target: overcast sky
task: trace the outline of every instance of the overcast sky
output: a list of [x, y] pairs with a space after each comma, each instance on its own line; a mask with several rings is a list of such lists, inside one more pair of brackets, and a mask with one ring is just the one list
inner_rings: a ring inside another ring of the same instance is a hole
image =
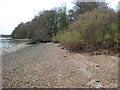
[[[62, 5], [62, 4], [66, 4], [67, 8], [71, 9], [74, 6], [72, 2], [74, 1], [72, 0], [0, 0], [0, 34], [11, 34], [15, 27], [21, 22], [27, 22], [34, 18], [34, 16], [38, 14], [39, 11], [45, 10], [49, 10], [55, 7], [58, 7]], [[106, 1], [111, 3], [108, 5], [114, 9], [116, 9], [116, 6], [120, 0], [108, 0]]]

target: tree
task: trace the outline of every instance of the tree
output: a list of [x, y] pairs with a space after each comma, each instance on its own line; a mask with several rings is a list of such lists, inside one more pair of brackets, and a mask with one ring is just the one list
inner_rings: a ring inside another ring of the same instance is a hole
[[13, 37], [16, 38], [28, 38], [35, 41], [50, 41], [51, 39], [51, 37], [56, 36], [56, 35], [59, 30], [63, 30], [63, 29], [67, 28], [68, 24], [68, 18], [66, 12], [66, 7], [61, 7], [55, 10], [48, 10], [40, 12], [39, 14], [34, 17], [35, 18], [30, 21], [26, 23], [20, 23], [14, 30], [12, 34]]
[[56, 34], [58, 31], [58, 26], [57, 25], [58, 23], [57, 18], [58, 20], [57, 13], [57, 12], [53, 10], [49, 10], [51, 11], [46, 11], [44, 14], [45, 27], [47, 27], [49, 31], [49, 35], [52, 36], [52, 35], [56, 35]]
[[102, 7], [107, 8], [107, 4], [100, 2], [81, 2], [75, 1], [74, 4], [75, 4], [74, 8], [75, 12], [75, 14], [74, 18], [77, 19], [78, 19], [78, 17], [82, 14], [86, 12], [89, 12], [95, 9], [100, 8]]
[[61, 6], [63, 7], [59, 7], [56, 11], [57, 11], [58, 19], [57, 17], [58, 21], [57, 19], [58, 23], [58, 25], [57, 25], [59, 30], [65, 30], [63, 29], [67, 28], [68, 24], [69, 21], [67, 17], [68, 17], [66, 13], [67, 13], [66, 8], [66, 6]]
[[27, 38], [27, 31], [26, 26], [22, 21], [15, 29], [12, 34], [12, 37], [15, 38], [21, 39], [26, 38]]
[[69, 22], [76, 20], [75, 19], [75, 13], [73, 9], [70, 9], [68, 12], [68, 16]]

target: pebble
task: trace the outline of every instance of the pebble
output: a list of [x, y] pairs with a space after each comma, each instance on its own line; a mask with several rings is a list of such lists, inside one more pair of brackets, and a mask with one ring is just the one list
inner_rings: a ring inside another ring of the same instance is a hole
[[62, 57], [66, 57], [68, 56], [64, 56]]
[[95, 82], [99, 83], [101, 81], [96, 80]]
[[[66, 62], [60, 62], [60, 59], [59, 61], [60, 63], [51, 64], [52, 62], [49, 63], [47, 60], [48, 59], [45, 55], [45, 59], [41, 62], [35, 58], [35, 60], [33, 56], [34, 63], [31, 62], [33, 61], [29, 58], [32, 56], [27, 57], [26, 54], [24, 53], [22, 54], [25, 54], [23, 58], [20, 58], [19, 55], [18, 56], [20, 59], [18, 59], [19, 61], [18, 62], [10, 62], [6, 62], [9, 63], [5, 65], [11, 65], [9, 66], [4, 67], [5, 70], [3, 70], [4, 72], [4, 76], [6, 75], [6, 79], [5, 77], [3, 77], [4, 85], [2, 86], [7, 87], [12, 87], [10, 86], [14, 85], [14, 87], [29, 87], [29, 85], [34, 88], [38, 87], [57, 87], [58, 84], [58, 87], [71, 87], [71, 81], [73, 86], [74, 83], [75, 87], [79, 87], [79, 85], [81, 85], [84, 87], [87, 87], [87, 85], [82, 83], [82, 84], [76, 81], [79, 80], [82, 76], [83, 75], [79, 74], [80, 75], [78, 79], [78, 74], [79, 72], [84, 73], [80, 71], [76, 71], [79, 69], [74, 69], [75, 67], [78, 68], [83, 68], [81, 67], [85, 65], [78, 66], [80, 65], [74, 67], [74, 66], [69, 65], [69, 63], [63, 64]], [[65, 57], [69, 58], [68, 53], [67, 55], [63, 53], [60, 57], [63, 59]], [[95, 81], [94, 79], [94, 83], [98, 83], [103, 82], [98, 80]], [[98, 65], [93, 66], [93, 68], [95, 67], [99, 69], [101, 69], [97, 67], [101, 67]], [[42, 51], [38, 56], [41, 54], [42, 54], [42, 59], [44, 54]], [[11, 60], [15, 58], [17, 57], [15, 56], [14, 58], [12, 57], [9, 59]], [[13, 70], [12, 73], [6, 71], [6, 70], [10, 71]], [[34, 53], [35, 55], [38, 50], [37, 48], [36, 51]], [[76, 60], [80, 61], [81, 60], [77, 58]], [[55, 72], [54, 73], [54, 68], [57, 71]], [[21, 64], [20, 62], [19, 62], [21, 59], [22, 60]], [[55, 77], [52, 76], [52, 72], [54, 75]], [[27, 55], [29, 55], [29, 53], [30, 52], [25, 52], [28, 53]], [[58, 65], [57, 67], [53, 67], [56, 65]], [[52, 58], [55, 56], [52, 54], [54, 56], [50, 57]], [[14, 65], [13, 65], [10, 63], [14, 63]], [[20, 79], [24, 81], [19, 81]], [[96, 74], [99, 75], [99, 72]], [[36, 60], [37, 62], [37, 63], [35, 62]], [[88, 83], [90, 81], [89, 79]], [[53, 53], [55, 54], [54, 51]], [[27, 63], [25, 62], [28, 61]], [[68, 68], [65, 67], [67, 66]], [[24, 58], [25, 56], [25, 60]], [[87, 71], [89, 71], [88, 69]], [[106, 76], [105, 78], [107, 78]], [[5, 84], [6, 82], [6, 86]], [[44, 61], [46, 62], [43, 62]], [[29, 66], [26, 66], [27, 65]], [[104, 75], [104, 72], [103, 73]], [[55, 74], [56, 73], [58, 74]], [[114, 82], [114, 79], [113, 80]], [[8, 84], [9, 83], [11, 84]]]

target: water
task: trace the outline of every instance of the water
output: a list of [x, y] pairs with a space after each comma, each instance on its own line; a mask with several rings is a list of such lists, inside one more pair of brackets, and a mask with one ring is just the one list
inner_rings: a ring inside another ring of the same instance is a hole
[[7, 48], [20, 44], [26, 42], [24, 40], [20, 40], [9, 38], [1, 38], [0, 36], [0, 48]]
[[17, 44], [12, 43], [12, 38], [0, 38], [0, 48], [7, 48], [15, 45]]

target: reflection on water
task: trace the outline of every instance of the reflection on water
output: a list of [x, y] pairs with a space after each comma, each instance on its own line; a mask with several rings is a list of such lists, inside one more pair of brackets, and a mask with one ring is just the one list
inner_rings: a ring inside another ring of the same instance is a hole
[[17, 45], [18, 44], [20, 44], [24, 42], [23, 40], [18, 40], [10, 38], [1, 38], [0, 36], [0, 48], [6, 48]]

